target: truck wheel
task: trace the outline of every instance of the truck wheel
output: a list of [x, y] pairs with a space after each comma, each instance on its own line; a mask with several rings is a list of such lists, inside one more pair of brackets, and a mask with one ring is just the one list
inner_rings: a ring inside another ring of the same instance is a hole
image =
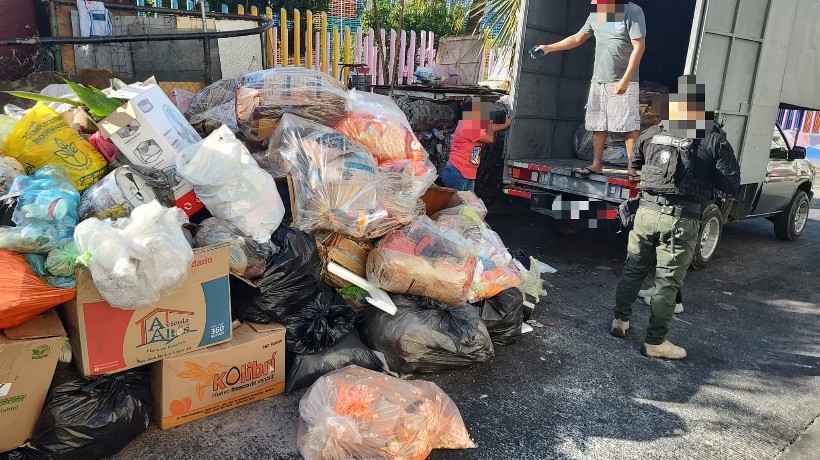
[[774, 217], [774, 227], [777, 237], [783, 240], [790, 241], [795, 241], [801, 236], [805, 229], [808, 219], [810, 205], [807, 193], [805, 191], [799, 190], [793, 198], [789, 207]]
[[549, 226], [552, 231], [557, 234], [563, 236], [571, 236], [576, 234], [578, 229], [572, 220], [550, 218], [549, 222]]
[[694, 255], [691, 263], [691, 267], [698, 270], [705, 268], [714, 255], [722, 235], [723, 222], [722, 213], [717, 205], [712, 204], [705, 209], [701, 222], [701, 227]]

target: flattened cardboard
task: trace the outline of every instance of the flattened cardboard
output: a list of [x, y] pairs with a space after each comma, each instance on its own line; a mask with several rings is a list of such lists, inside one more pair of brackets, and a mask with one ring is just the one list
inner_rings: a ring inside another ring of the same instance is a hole
[[9, 328], [0, 333], [0, 425], [2, 432], [0, 439], [0, 452], [13, 449], [30, 440], [46, 398], [51, 381], [53, 377], [66, 333], [58, 316], [54, 310], [49, 310], [14, 328]]
[[259, 325], [245, 323], [234, 330], [231, 342], [177, 357], [166, 359], [153, 365], [152, 389], [154, 396], [154, 412], [157, 423], [163, 430], [199, 419], [284, 392], [285, 382], [285, 328], [279, 324]]
[[231, 323], [229, 273], [229, 244], [194, 249], [194, 258], [188, 280], [170, 294], [162, 296], [157, 304], [133, 310], [125, 310], [112, 307], [104, 300], [94, 284], [90, 272], [85, 270], [77, 272], [77, 299], [65, 305], [65, 309], [75, 361], [81, 374], [87, 377], [122, 371], [231, 340]]

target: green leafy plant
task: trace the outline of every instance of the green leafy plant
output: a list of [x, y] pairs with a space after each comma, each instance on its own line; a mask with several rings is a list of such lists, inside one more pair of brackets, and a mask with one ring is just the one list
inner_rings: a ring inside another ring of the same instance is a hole
[[[37, 93], [22, 91], [5, 91], [7, 93], [20, 98], [41, 102], [52, 103], [68, 104], [78, 107], [86, 107], [89, 113], [96, 122], [105, 118], [122, 106], [125, 101], [108, 96], [100, 90], [91, 86], [87, 86], [64, 79], [65, 82], [77, 96], [77, 100], [65, 98], [47, 96]], [[112, 82], [112, 88], [121, 87], [125, 84], [119, 80], [115, 79]]]
[[[475, 0], [472, 9], [474, 15], [478, 17], [483, 25], [482, 30], [485, 35], [490, 39], [493, 46], [502, 48], [513, 45], [516, 39], [516, 34], [518, 27], [519, 13], [521, 4], [521, 0]], [[499, 27], [497, 35], [493, 36], [492, 32], [497, 27]]]

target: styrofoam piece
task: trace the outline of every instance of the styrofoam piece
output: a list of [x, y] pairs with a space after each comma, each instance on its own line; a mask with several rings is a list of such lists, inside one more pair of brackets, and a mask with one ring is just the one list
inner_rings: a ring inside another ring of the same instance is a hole
[[390, 298], [387, 292], [363, 278], [339, 265], [334, 262], [329, 262], [327, 267], [329, 272], [367, 291], [369, 295], [366, 299], [370, 304], [378, 308], [391, 315], [395, 315], [397, 311], [397, 307]]

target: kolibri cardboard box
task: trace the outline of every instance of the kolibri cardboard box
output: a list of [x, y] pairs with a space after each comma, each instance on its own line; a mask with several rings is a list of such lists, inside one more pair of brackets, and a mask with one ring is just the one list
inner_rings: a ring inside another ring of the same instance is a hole
[[202, 139], [157, 84], [145, 82], [127, 86], [111, 94], [112, 98], [127, 99], [127, 103], [97, 124], [104, 137], [109, 138], [133, 164], [162, 170], [166, 175], [174, 190], [177, 206], [191, 216], [203, 208], [203, 204], [196, 198], [192, 184], [177, 175], [175, 159], [176, 155], [188, 145], [199, 143]]
[[58, 316], [54, 310], [50, 310], [14, 328], [9, 328], [0, 333], [0, 428], [0, 452], [13, 449], [30, 440], [44, 404], [62, 348], [66, 333]]
[[233, 337], [230, 342], [185, 355], [167, 359], [153, 365], [152, 387], [154, 396], [154, 412], [157, 423], [163, 430], [259, 400], [284, 392], [285, 383], [285, 328], [278, 324], [261, 325], [245, 323], [233, 331]]
[[231, 318], [229, 284], [229, 244], [194, 249], [194, 258], [187, 281], [167, 295], [163, 296], [157, 304], [132, 310], [113, 308], [105, 301], [97, 289], [88, 270], [77, 272], [77, 299], [65, 305], [69, 335], [78, 369], [86, 377], [122, 371], [227, 341], [231, 339]]

